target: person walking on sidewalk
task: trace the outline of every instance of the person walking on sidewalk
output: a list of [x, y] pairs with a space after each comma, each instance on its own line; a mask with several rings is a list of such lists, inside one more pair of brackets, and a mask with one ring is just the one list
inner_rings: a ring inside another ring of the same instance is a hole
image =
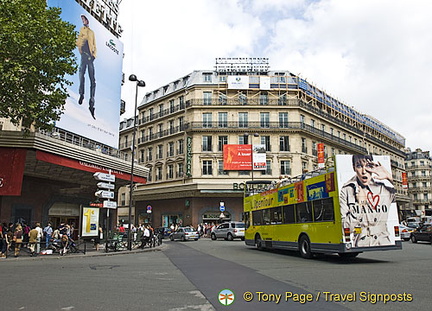
[[37, 238], [39, 233], [35, 226], [29, 233], [29, 246], [32, 258], [35, 254], [36, 246], [37, 242]]
[[53, 229], [50, 222], [49, 221], [46, 227], [45, 227], [43, 231], [45, 235], [45, 248], [48, 249], [50, 244], [51, 239], [52, 237]]

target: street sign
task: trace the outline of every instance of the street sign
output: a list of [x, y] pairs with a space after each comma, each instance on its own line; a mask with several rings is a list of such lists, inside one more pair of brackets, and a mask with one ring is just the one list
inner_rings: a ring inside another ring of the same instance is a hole
[[97, 183], [98, 188], [108, 189], [111, 190], [115, 189], [115, 185], [113, 184], [108, 183], [104, 182], [101, 182]]
[[114, 201], [104, 201], [103, 203], [103, 207], [106, 208], [110, 208], [114, 209], [117, 208], [117, 203]]
[[220, 211], [222, 212], [226, 211], [225, 210], [224, 202], [222, 200], [220, 203]]
[[100, 190], [95, 192], [95, 196], [99, 197], [100, 198], [110, 199], [114, 199], [114, 192], [110, 191]]
[[93, 175], [96, 180], [108, 182], [115, 182], [115, 175], [105, 173], [101, 172], [97, 172], [93, 174]]

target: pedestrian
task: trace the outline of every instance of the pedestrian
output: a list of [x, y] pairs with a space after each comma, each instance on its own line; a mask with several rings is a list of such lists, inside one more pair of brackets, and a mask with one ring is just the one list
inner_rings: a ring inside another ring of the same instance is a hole
[[29, 246], [32, 258], [35, 255], [37, 240], [38, 242], [37, 238], [39, 234], [39, 231], [38, 231], [35, 226], [30, 232], [29, 235]]
[[2, 223], [4, 224], [0, 226], [0, 246], [1, 258], [6, 258], [7, 254], [8, 243], [7, 236], [7, 228], [5, 223]]
[[14, 256], [17, 257], [18, 257], [23, 241], [23, 230], [21, 224], [18, 224], [15, 229], [13, 236], [14, 248]]
[[50, 222], [49, 221], [46, 227], [45, 227], [43, 231], [45, 235], [45, 248], [48, 249], [50, 244], [51, 239], [52, 237], [53, 229]]
[[102, 239], [103, 239], [103, 230], [101, 226], [99, 226], [98, 229], [98, 234], [96, 238], [94, 239], [94, 243], [96, 251], [100, 250], [99, 249], [100, 244]]
[[29, 233], [31, 229], [31, 227], [24, 223], [23, 224], [23, 242], [22, 246], [25, 247], [29, 241]]
[[141, 241], [142, 242], [140, 246], [140, 248], [144, 248], [146, 244], [148, 244], [150, 241], [150, 231], [147, 226], [144, 226], [144, 229]]
[[43, 228], [42, 230], [41, 225], [38, 221], [38, 224], [37, 222], [35, 228], [38, 232], [36, 246], [36, 253], [39, 254], [40, 252], [40, 244], [42, 240], [43, 236]]

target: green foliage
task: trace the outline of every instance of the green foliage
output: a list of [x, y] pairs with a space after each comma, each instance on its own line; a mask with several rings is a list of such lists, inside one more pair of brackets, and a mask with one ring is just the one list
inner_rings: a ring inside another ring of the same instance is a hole
[[17, 126], [21, 121], [23, 127], [28, 128], [32, 125], [41, 129], [51, 129], [54, 121], [59, 120], [67, 97], [66, 87], [72, 83], [65, 78], [65, 74], [72, 75], [77, 71], [77, 63], [73, 52], [75, 48], [76, 34], [74, 25], [60, 20], [60, 8], [48, 8], [45, 0], [0, 0], [0, 117], [8, 118]]

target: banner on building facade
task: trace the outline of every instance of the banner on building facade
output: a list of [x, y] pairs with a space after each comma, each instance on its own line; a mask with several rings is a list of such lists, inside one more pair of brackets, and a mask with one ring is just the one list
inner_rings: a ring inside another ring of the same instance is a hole
[[252, 145], [248, 144], [235, 145], [233, 144], [225, 144], [223, 147], [223, 170], [252, 170]]
[[21, 194], [24, 171], [26, 158], [27, 149], [9, 148], [0, 148], [0, 196], [20, 196]]

